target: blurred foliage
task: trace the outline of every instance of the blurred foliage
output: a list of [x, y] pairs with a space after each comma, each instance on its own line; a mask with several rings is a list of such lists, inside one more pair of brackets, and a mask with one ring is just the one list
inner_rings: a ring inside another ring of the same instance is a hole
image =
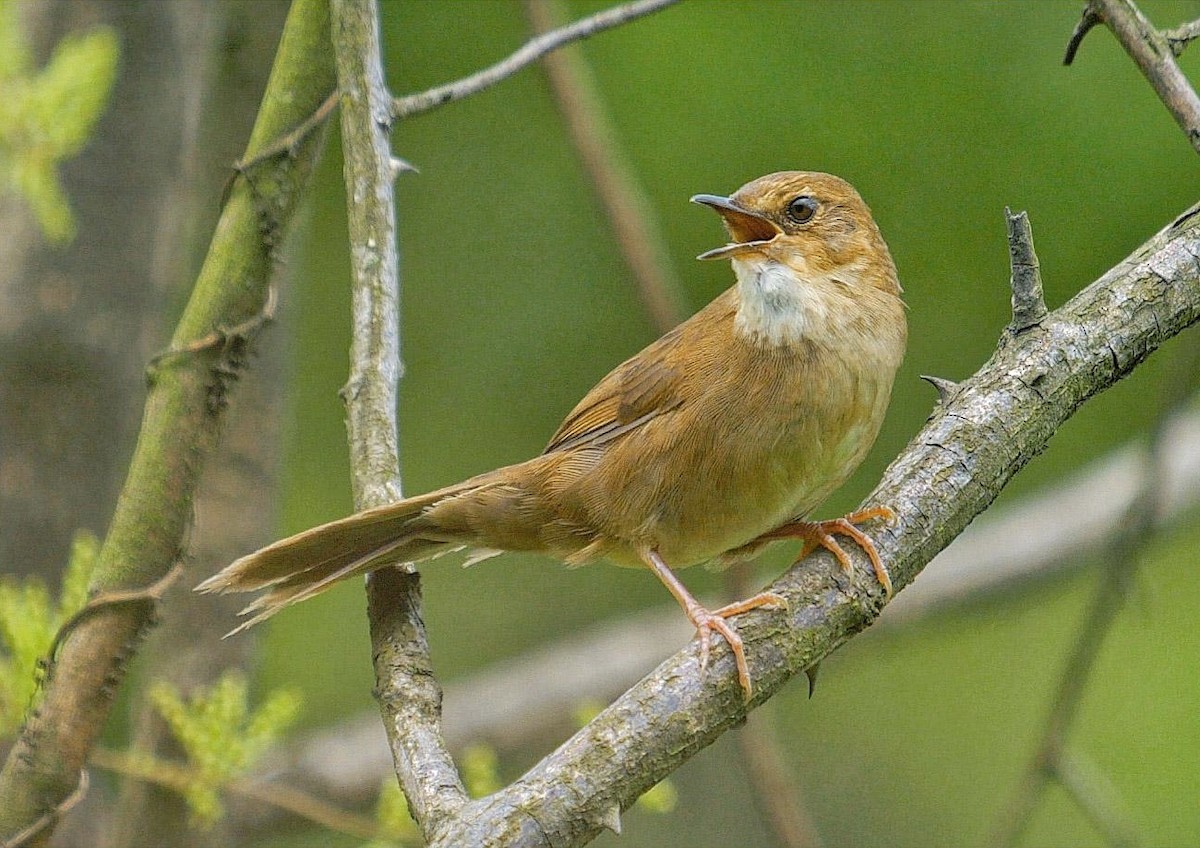
[[180, 787], [195, 823], [209, 827], [223, 815], [220, 790], [232, 780], [245, 774], [294, 721], [299, 714], [301, 699], [297, 689], [285, 688], [272, 691], [255, 710], [250, 708], [247, 681], [240, 672], [230, 671], [209, 687], [200, 687], [185, 699], [172, 684], [162, 681], [151, 685], [148, 697], [184, 750], [191, 769], [187, 783]]
[[119, 45], [116, 33], [108, 27], [97, 27], [86, 33], [71, 33], [62, 39], [44, 68], [36, 70], [20, 25], [18, 0], [0, 0], [0, 190], [16, 193], [29, 204], [47, 240], [62, 245], [74, 239], [75, 221], [57, 170], [63, 161], [74, 157], [86, 143], [106, 105], [117, 70]]
[[410, 814], [406, 800], [395, 778], [389, 775], [382, 780], [375, 810], [375, 819], [381, 831], [386, 836], [367, 842], [363, 848], [390, 848], [394, 845], [420, 845], [421, 837], [420, 830]]
[[[963, 379], [987, 358], [1010, 315], [1003, 206], [1028, 210], [1052, 309], [1099, 276], [1197, 199], [1199, 160], [1130, 60], [1102, 27], [1088, 36], [1072, 68], [1061, 67], [1063, 50], [1081, 9], [1076, 0], [1013, 3], [945, 0], [742, 3], [694, 0], [583, 44], [629, 160], [646, 186], [695, 309], [733, 281], [728, 268], [691, 259], [724, 238], [716, 217], [686, 202], [693, 192], [730, 192], [747, 180], [783, 167], [828, 170], [850, 179], [871, 205], [896, 259], [910, 309], [910, 347], [880, 443], [857, 475], [821, 511], [823, 517], [853, 508], [925, 419], [935, 398], [918, 373]], [[414, 494], [534, 454], [578, 398], [603, 374], [654, 338], [597, 201], [573, 153], [541, 73], [532, 68], [486, 92], [395, 127], [395, 152], [421, 169], [398, 182], [406, 369], [401, 408], [405, 486]], [[815, 700], [805, 699], [803, 681], [778, 700], [791, 761], [829, 845], [951, 846], [980, 840], [1026, 758], [1090, 580], [1080, 577], [1030, 587], [907, 630], [858, 638], [827, 663]], [[1200, 649], [1185, 611], [1200, 603], [1200, 589], [1187, 570], [1194, 533], [1164, 540], [1141, 577], [1145, 589], [1162, 587], [1148, 609], [1127, 611], [1097, 679], [1075, 739], [1111, 772], [1152, 845], [1200, 842], [1200, 824], [1190, 813], [1200, 776], [1183, 714], [1200, 694], [1194, 675]], [[298, 241], [282, 314], [295, 338], [282, 533], [346, 514], [351, 505], [339, 389], [348, 370], [348, 267], [340, 160], [335, 142], [321, 168], [307, 232]], [[463, 571], [444, 559], [425, 568], [426, 617], [439, 675], [462, 675], [598, 620], [669, 602], [658, 583], [640, 571], [600, 567], [568, 571], [548, 561], [512, 555]], [[362, 591], [350, 584], [272, 621], [263, 672], [265, 681], [301, 684], [313, 723], [371, 708], [371, 668]], [[397, 0], [382, 5], [389, 85], [397, 95], [455, 79], [505, 55], [529, 35], [518, 3], [505, 0]], [[606, 833], [597, 845], [769, 844], [736, 761], [736, 747], [721, 742], [672, 777], [680, 804], [676, 816], [629, 815], [621, 842]], [[1172, 344], [1127, 381], [1084, 407], [1000, 499], [1000, 507], [1121, 444], [1149, 424]], [[1076, 810], [1051, 798], [1025, 844], [1099, 844]], [[1161, 27], [1200, 17], [1196, 0], [1143, 0], [1142, 9]], [[696, 569], [685, 578], [700, 594], [718, 592], [719, 577]], [[761, 559], [764, 579], [788, 562], [783, 547]], [[1200, 79], [1200, 47], [1182, 57], [1184, 71]], [[572, 2], [575, 17], [608, 3]]]
[[59, 598], [54, 603], [45, 584], [35, 575], [20, 580], [8, 575], [0, 576], [0, 740], [15, 736], [26, 715], [36, 704], [40, 682], [39, 665], [48, 659], [49, 652], [62, 625], [83, 607], [87, 599], [87, 590], [99, 551], [99, 540], [89, 531], [78, 531], [74, 537], [69, 561], [64, 572]]
[[[394, 845], [412, 845], [421, 844], [420, 830], [410, 814], [407, 802], [394, 777], [388, 776], [382, 781], [375, 811], [375, 817], [381, 832], [387, 836], [368, 842], [364, 848], [389, 848]], [[487, 744], [477, 743], [466, 747], [459, 757], [461, 774], [465, 788], [471, 797], [480, 798], [499, 790], [503, 785], [499, 771], [499, 759], [495, 749]]]

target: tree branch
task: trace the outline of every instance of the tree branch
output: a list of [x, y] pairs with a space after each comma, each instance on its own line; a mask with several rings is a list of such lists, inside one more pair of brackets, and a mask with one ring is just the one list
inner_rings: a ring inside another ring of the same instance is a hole
[[[392, 182], [400, 168], [390, 152], [389, 98], [383, 81], [376, 0], [332, 0], [331, 13], [339, 85], [353, 279], [352, 290], [353, 329], [350, 378], [344, 389], [356, 509], [362, 510], [401, 499], [396, 399], [400, 374], [398, 255]], [[368, 610], [377, 683], [376, 691], [398, 779], [415, 818], [429, 839], [442, 821], [466, 802], [466, 793], [441, 736], [441, 689], [433, 675], [428, 644], [421, 612], [420, 578], [410, 569], [386, 568], [368, 578]]]
[[[1089, 563], [1107, 551], [1112, 532], [1137, 496], [1144, 472], [1140, 462], [1144, 445], [1128, 445], [1094, 461], [1062, 482], [1005, 508], [987, 510], [923, 571], [920, 580], [890, 603], [871, 632], [905, 626], [924, 617], [1012, 586]], [[566, 715], [582, 700], [612, 701], [663, 658], [663, 646], [684, 643], [694, 632], [672, 603], [581, 629], [557, 641], [446, 684], [444, 727], [447, 746], [453, 751], [481, 738], [502, 751], [547, 743], [557, 735], [574, 732]], [[265, 760], [261, 775], [272, 774], [348, 806], [369, 804], [392, 765], [376, 712], [360, 713], [295, 740], [277, 759]], [[1162, 445], [1167, 476], [1160, 480], [1158, 528], [1168, 525], [1200, 504], [1200, 411], [1172, 415]], [[1064, 526], [1062, 515], [1074, 517]]]
[[[99, 556], [92, 591], [109, 597], [155, 584], [169, 572], [181, 551], [201, 468], [216, 446], [233, 382], [245, 365], [253, 335], [228, 332], [263, 312], [277, 248], [297, 206], [321, 143], [317, 132], [291, 156], [266, 163], [237, 182], [224, 209], [206, 260], [172, 339], [172, 351], [184, 351], [153, 371], [140, 437], [112, 523]], [[105, 722], [117, 688], [145, 630], [153, 623], [155, 603], [106, 604], [73, 626], [47, 676], [43, 702], [24, 727], [0, 775], [0, 840], [13, 834], [59, 805], [75, 789], [88, 755]], [[292, 9], [248, 149], [251, 155], [278, 135], [307, 118], [333, 86], [333, 71], [319, 46], [328, 43], [326, 10], [322, 0], [298, 0]], [[192, 343], [217, 331], [221, 343], [190, 349]], [[30, 844], [39, 844], [50, 834], [47, 828]]]
[[993, 835], [994, 846], [1016, 846], [1052, 778], [1056, 779], [1115, 846], [1131, 846], [1141, 843], [1135, 828], [1120, 811], [1119, 798], [1102, 773], [1069, 747], [1066, 740], [1083, 700], [1088, 681], [1104, 641], [1124, 603], [1146, 546], [1151, 540], [1165, 510], [1169, 472], [1166, 438], [1170, 421], [1192, 394], [1194, 376], [1200, 360], [1200, 338], [1187, 338], [1191, 344], [1180, 350], [1174, 377], [1162, 399], [1151, 435], [1139, 455], [1140, 486], [1122, 517], [1111, 525], [1118, 529], [1106, 545], [1099, 584], [1063, 670], [1034, 753]]
[[392, 102], [392, 113], [395, 118], [401, 119], [422, 113], [479, 92], [499, 82], [563, 45], [586, 38], [603, 31], [629, 22], [671, 5], [679, 0], [637, 0], [626, 4], [612, 7], [532, 39], [505, 59], [466, 78], [421, 92], [395, 98]]
[[1200, 153], [1200, 98], [1176, 62], [1175, 45], [1185, 45], [1195, 34], [1186, 31], [1172, 43], [1170, 36], [1159, 31], [1145, 17], [1131, 0], [1090, 0], [1069, 42], [1063, 64], [1070, 65], [1083, 38], [1097, 23], [1105, 23], [1141, 71], [1186, 135], [1192, 146]]
[[[875, 541], [890, 569], [897, 591], [911, 583], [920, 570], [993, 500], [1014, 474], [1046, 445], [1051, 435], [1086, 399], [1119, 381], [1164, 341], [1200, 319], [1200, 206], [1183, 214], [1124, 261], [1025, 334], [1003, 337], [994, 356], [949, 399], [890, 467], [868, 502], [889, 504], [900, 515], [896, 525], [878, 533]], [[610, 820], [613, 808], [627, 808], [640, 794], [741, 720], [746, 711], [728, 650], [718, 646], [707, 676], [699, 670], [699, 652], [694, 642], [668, 660], [514, 784], [487, 798], [469, 803], [431, 846], [584, 845]], [[860, 555], [858, 576], [848, 583], [830, 554], [818, 552], [787, 572], [768, 588], [789, 599], [788, 613], [751, 613], [739, 619], [756, 687], [753, 705], [766, 700], [799, 671], [812, 665], [875, 620], [885, 599]]]

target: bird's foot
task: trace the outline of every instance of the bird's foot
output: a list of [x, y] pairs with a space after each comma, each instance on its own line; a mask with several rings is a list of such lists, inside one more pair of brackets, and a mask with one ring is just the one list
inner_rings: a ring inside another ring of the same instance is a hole
[[803, 547], [796, 560], [802, 559], [818, 547], [823, 547], [832, 553], [846, 573], [852, 572], [852, 564], [849, 556], [834, 535], [847, 536], [855, 541], [868, 556], [878, 581], [884, 588], [886, 594], [890, 599], [892, 592], [892, 583], [889, 575], [872, 540], [856, 525], [879, 518], [892, 523], [897, 517], [894, 511], [887, 507], [877, 506], [849, 514], [841, 518], [817, 522], [797, 521], [789, 522], [763, 535], [759, 540], [798, 538], [803, 540]]
[[667, 566], [656, 550], [648, 549], [641, 553], [644, 560], [682, 606], [690, 622], [696, 627], [701, 649], [700, 661], [701, 671], [706, 670], [710, 655], [710, 637], [714, 631], [722, 636], [729, 645], [735, 659], [739, 681], [746, 701], [750, 700], [753, 690], [743, 641], [728, 619], [757, 608], [788, 608], [787, 599], [780, 595], [768, 591], [714, 610], [709, 610], [698, 602]]
[[689, 618], [696, 628], [701, 648], [700, 664], [702, 671], [707, 669], [710, 652], [710, 637], [713, 631], [719, 633], [729, 645], [735, 659], [739, 682], [743, 690], [745, 699], [749, 701], [753, 693], [753, 688], [746, 658], [743, 640], [727, 619], [751, 610], [759, 608], [786, 609], [788, 604], [784, 597], [775, 593], [765, 592], [711, 611], [698, 604], [684, 608]]

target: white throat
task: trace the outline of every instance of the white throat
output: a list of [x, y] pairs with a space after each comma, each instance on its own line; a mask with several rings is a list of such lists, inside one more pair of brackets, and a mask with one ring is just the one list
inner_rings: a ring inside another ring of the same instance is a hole
[[776, 347], [799, 343], [805, 337], [812, 326], [820, 326], [824, 318], [825, 306], [820, 297], [800, 280], [790, 268], [776, 261], [756, 257], [750, 258], [734, 257], [731, 262], [737, 278], [740, 305], [735, 320], [735, 332], [759, 344]]

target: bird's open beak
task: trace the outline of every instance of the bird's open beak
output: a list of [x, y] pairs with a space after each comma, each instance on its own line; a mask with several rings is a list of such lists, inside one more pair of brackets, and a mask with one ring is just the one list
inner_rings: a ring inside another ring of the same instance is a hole
[[692, 202], [711, 207], [721, 215], [733, 240], [730, 244], [700, 254], [697, 259], [703, 260], [729, 258], [753, 251], [769, 242], [782, 232], [779, 226], [769, 219], [758, 213], [743, 208], [727, 197], [704, 194], [699, 194], [691, 198]]

